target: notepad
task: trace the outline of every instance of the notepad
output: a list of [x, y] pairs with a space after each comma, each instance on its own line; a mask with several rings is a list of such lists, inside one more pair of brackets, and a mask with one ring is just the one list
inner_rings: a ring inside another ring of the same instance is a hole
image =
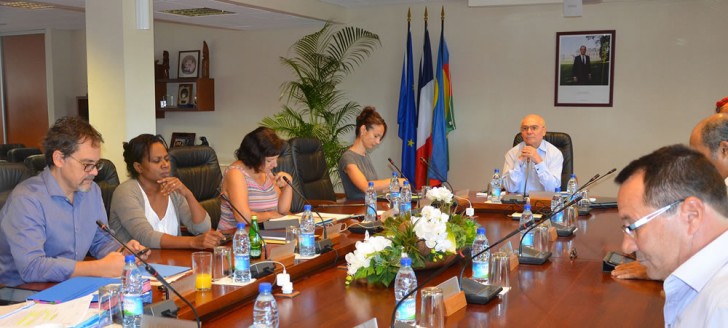
[[[150, 264], [161, 276], [165, 278], [184, 273], [192, 269], [189, 267], [178, 266], [159, 264], [153, 263], [155, 264]], [[139, 267], [143, 277], [148, 278], [154, 278], [143, 266]]]

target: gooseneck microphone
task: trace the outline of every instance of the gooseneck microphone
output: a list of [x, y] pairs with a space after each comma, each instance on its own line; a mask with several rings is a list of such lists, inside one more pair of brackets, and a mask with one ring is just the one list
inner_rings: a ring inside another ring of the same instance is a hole
[[332, 250], [333, 246], [332, 242], [328, 238], [327, 229], [325, 223], [325, 221], [319, 212], [313, 208], [313, 207], [306, 197], [296, 188], [292, 184], [290, 180], [286, 176], [282, 176], [282, 178], [292, 189], [297, 195], [303, 199], [305, 204], [311, 206], [313, 212], [315, 212], [321, 221], [323, 230], [323, 235], [322, 240], [316, 242], [319, 249], [319, 253], [322, 254]]
[[[561, 207], [544, 217], [539, 223], [535, 223], [535, 221], [528, 222], [523, 225], [519, 225], [518, 228], [508, 234], [504, 237], [493, 243], [484, 249], [477, 253], [471, 254], [461, 268], [459, 275], [459, 280], [461, 284], [461, 289], [465, 292], [467, 300], [475, 300], [477, 304], [484, 304], [491, 298], [487, 297], [483, 297], [482, 302], [478, 302], [483, 295], [478, 295], [476, 290], [472, 289], [482, 286], [480, 283], [475, 282], [468, 278], [463, 278], [463, 276], [465, 269], [473, 260], [475, 258], [510, 238], [520, 232], [525, 230], [527, 232], [534, 227], [552, 218], [556, 214], [563, 211], [566, 207]], [[474, 284], [464, 281], [466, 280], [471, 280]]]
[[391, 158], [388, 158], [389, 163], [393, 166], [400, 175], [400, 176], [406, 180], [408, 180], [408, 179], [399, 168], [393, 161]]
[[424, 163], [428, 168], [432, 170], [432, 171], [440, 181], [448, 186], [450, 190], [454, 193], [454, 190], [451, 184], [439, 173], [435, 167], [430, 165], [430, 163], [423, 157], [419, 157], [420, 161]]
[[577, 191], [580, 191], [600, 181], [615, 172], [616, 172], [616, 168], [613, 168], [603, 175], [600, 176], [599, 174], [595, 175], [592, 179], [580, 187]]
[[527, 158], [526, 167], [526, 173], [524, 183], [523, 192], [524, 204], [526, 200], [526, 197], [529, 197], [529, 194], [527, 189], [527, 185], [530, 172], [531, 164], [531, 159], [529, 158]]
[[[220, 196], [223, 200], [227, 202], [230, 207], [245, 221], [248, 226], [252, 228], [251, 222], [243, 215], [223, 192], [220, 192]], [[261, 241], [262, 249], [262, 259], [265, 260], [267, 259], [267, 244], [264, 238], [259, 231], [259, 227], [255, 227], [257, 228], [253, 231], [257, 234]]]
[[[115, 235], [115, 232], [100, 220], [97, 220], [96, 223], [102, 231], [106, 232], [109, 235], [118, 243], [144, 265], [145, 269], [161, 283], [164, 285], [167, 291], [171, 290], [191, 309], [195, 317], [198, 328], [201, 328], [201, 322], [198, 314], [194, 306], [166, 281], [166, 279], [160, 274], [147, 262], [139, 256], [125, 244], [118, 239]], [[170, 310], [162, 312], [162, 315], [169, 317], [176, 318], [176, 314], [172, 314], [177, 312], [179, 308], [174, 305], [174, 302], [169, 300], [169, 293], [165, 293], [166, 302], [170, 302], [172, 306], [170, 306]], [[176, 308], [173, 312], [171, 308]]]

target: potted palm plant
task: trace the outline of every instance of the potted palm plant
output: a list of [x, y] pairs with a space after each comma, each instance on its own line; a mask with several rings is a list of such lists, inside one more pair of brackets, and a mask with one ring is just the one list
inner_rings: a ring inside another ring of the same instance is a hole
[[357, 27], [343, 27], [337, 30], [331, 23], [326, 23], [321, 30], [305, 36], [294, 43], [291, 48], [293, 57], [280, 57], [281, 62], [293, 72], [296, 79], [282, 83], [281, 99], [285, 99], [285, 104], [279, 113], [263, 119], [261, 125], [274, 129], [285, 137], [312, 137], [321, 140], [326, 161], [332, 180], [336, 184], [340, 181], [336, 167], [342, 153], [348, 147], [340, 139], [341, 135], [354, 130], [354, 124], [350, 122], [359, 113], [360, 107], [356, 102], [347, 100], [344, 93], [337, 88], [347, 75], [366, 60], [380, 43], [378, 35]]

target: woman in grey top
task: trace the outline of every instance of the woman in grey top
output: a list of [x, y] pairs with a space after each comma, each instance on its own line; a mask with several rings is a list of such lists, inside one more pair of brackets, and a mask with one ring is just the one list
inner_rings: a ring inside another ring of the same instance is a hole
[[385, 122], [373, 106], [366, 106], [358, 116], [356, 120], [356, 137], [353, 144], [348, 150], [344, 152], [339, 162], [338, 168], [347, 199], [351, 200], [364, 199], [365, 193], [368, 187], [368, 181], [374, 182], [374, 188], [378, 191], [383, 191], [389, 188], [390, 179], [377, 179], [377, 174], [373, 165], [367, 152], [378, 146], [386, 134], [387, 126]]
[[[124, 159], [131, 178], [117, 187], [112, 198], [109, 223], [112, 229], [116, 230], [117, 236], [123, 241], [134, 239], [152, 248], [189, 248], [204, 249], [216, 247], [224, 237], [220, 232], [211, 230], [211, 222], [208, 214], [197, 201], [191, 191], [177, 178], [170, 175], [170, 165], [168, 151], [160, 138], [149, 134], [143, 134], [124, 144]], [[188, 231], [197, 236], [180, 236], [180, 225], [185, 225]]]

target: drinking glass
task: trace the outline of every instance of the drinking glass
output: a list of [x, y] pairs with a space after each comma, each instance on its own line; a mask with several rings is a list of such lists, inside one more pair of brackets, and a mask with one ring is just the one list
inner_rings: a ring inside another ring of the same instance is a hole
[[489, 277], [491, 285], [499, 286], [505, 288], [510, 286], [510, 282], [509, 278], [510, 274], [509, 255], [504, 252], [499, 251], [491, 254], [490, 273]]
[[426, 287], [422, 289], [421, 296], [421, 308], [420, 319], [418, 327], [439, 328], [444, 327], [444, 307], [443, 292], [441, 288], [437, 287]]
[[230, 276], [232, 269], [232, 259], [231, 248], [227, 246], [218, 246], [214, 248], [213, 256], [214, 254], [213, 262], [212, 275], [212, 279], [215, 281]]
[[195, 287], [197, 291], [208, 291], [211, 289], [212, 281], [212, 253], [208, 252], [193, 252], [192, 255], [192, 266], [193, 274], [195, 274]]
[[99, 294], [98, 299], [99, 308], [101, 312], [99, 322], [101, 326], [109, 326], [113, 324], [122, 324], [122, 313], [121, 308], [122, 304], [121, 297], [121, 284], [109, 284], [99, 288], [98, 293]]

